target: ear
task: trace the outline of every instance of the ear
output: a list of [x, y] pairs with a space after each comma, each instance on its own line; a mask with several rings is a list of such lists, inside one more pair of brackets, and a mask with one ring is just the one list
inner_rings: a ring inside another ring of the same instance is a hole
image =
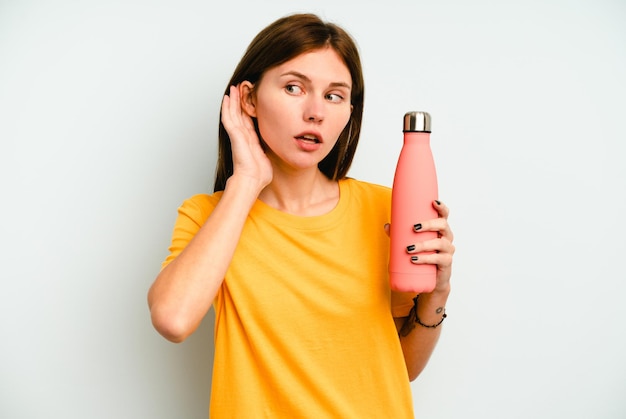
[[256, 117], [256, 103], [254, 91], [254, 85], [250, 82], [246, 80], [240, 83], [239, 90], [241, 107], [243, 111], [251, 117]]

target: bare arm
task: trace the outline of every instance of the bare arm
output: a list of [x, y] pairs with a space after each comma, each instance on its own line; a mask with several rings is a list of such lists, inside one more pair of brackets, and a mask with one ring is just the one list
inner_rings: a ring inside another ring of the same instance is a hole
[[174, 342], [181, 342], [194, 332], [209, 309], [221, 285], [235, 250], [248, 214], [260, 192], [272, 179], [271, 165], [262, 150], [251, 120], [241, 109], [239, 87], [232, 87], [230, 96], [225, 96], [222, 106], [222, 120], [231, 140], [234, 163], [234, 173], [228, 180], [221, 199], [203, 226], [180, 254], [158, 274], [148, 293], [148, 302], [154, 328], [167, 339]]
[[241, 179], [235, 179], [231, 177], [220, 201], [205, 223], [179, 256], [162, 270], [149, 290], [148, 299], [153, 325], [164, 337], [173, 342], [181, 342], [196, 330], [202, 319], [208, 311], [222, 282], [233, 255], [248, 213], [258, 194], [253, 186]]
[[[435, 208], [439, 211], [440, 218], [422, 223], [422, 231], [439, 231], [439, 238], [421, 243], [415, 243], [416, 247], [411, 253], [417, 253], [425, 251], [437, 251], [433, 254], [421, 256], [419, 260], [413, 263], [426, 264], [437, 264], [437, 280], [435, 289], [430, 293], [420, 294], [417, 306], [417, 316], [423, 325], [435, 325], [442, 321], [448, 296], [450, 292], [450, 283], [452, 259], [455, 249], [452, 243], [453, 235], [447, 222], [449, 211], [445, 205], [434, 203]], [[422, 371], [426, 365], [435, 347], [441, 333], [441, 325], [434, 327], [426, 327], [412, 322], [406, 325], [410, 331], [406, 336], [399, 336], [410, 380], [413, 381]], [[409, 319], [407, 317], [393, 318], [399, 332]]]
[[[435, 328], [428, 328], [420, 325], [416, 325], [407, 336], [400, 336], [400, 340], [410, 381], [412, 381], [418, 377], [425, 367], [435, 347], [441, 333], [441, 325]], [[440, 291], [427, 294], [421, 294], [419, 298], [418, 311], [417, 315], [422, 323], [428, 325], [434, 325], [438, 323], [442, 320], [443, 310], [450, 290], [446, 291]], [[404, 325], [408, 318], [403, 316], [402, 318], [393, 318], [399, 332]]]

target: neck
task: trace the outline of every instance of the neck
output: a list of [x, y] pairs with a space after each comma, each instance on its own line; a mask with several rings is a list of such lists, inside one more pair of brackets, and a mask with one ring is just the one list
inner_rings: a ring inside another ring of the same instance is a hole
[[301, 216], [313, 216], [327, 214], [337, 205], [339, 198], [338, 182], [329, 180], [316, 167], [315, 170], [297, 174], [283, 175], [275, 172], [272, 181], [259, 195], [259, 199], [268, 205], [283, 212]]

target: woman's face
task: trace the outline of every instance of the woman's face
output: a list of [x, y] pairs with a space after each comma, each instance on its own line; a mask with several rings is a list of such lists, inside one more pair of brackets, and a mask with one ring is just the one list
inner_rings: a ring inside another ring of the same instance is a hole
[[288, 170], [299, 170], [313, 168], [331, 151], [339, 136], [349, 120], [352, 108], [350, 103], [352, 80], [348, 68], [332, 48], [326, 48], [302, 54], [284, 63], [265, 72], [255, 87], [251, 99], [253, 104], [249, 113], [257, 118], [260, 134], [268, 149], [267, 154], [276, 167]]

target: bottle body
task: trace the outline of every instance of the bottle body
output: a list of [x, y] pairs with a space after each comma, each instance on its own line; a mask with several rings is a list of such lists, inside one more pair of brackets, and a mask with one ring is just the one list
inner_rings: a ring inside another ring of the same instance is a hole
[[432, 264], [422, 265], [415, 264], [411, 260], [411, 256], [419, 256], [424, 254], [409, 254], [406, 246], [437, 237], [437, 232], [421, 232], [414, 230], [414, 225], [421, 221], [437, 218], [438, 214], [433, 205], [433, 200], [438, 199], [438, 185], [434, 160], [430, 146], [430, 132], [414, 132], [404, 131], [404, 143], [400, 153], [393, 182], [391, 212], [390, 243], [391, 241], [389, 270], [392, 291], [420, 293], [433, 291], [436, 283], [437, 266]]

